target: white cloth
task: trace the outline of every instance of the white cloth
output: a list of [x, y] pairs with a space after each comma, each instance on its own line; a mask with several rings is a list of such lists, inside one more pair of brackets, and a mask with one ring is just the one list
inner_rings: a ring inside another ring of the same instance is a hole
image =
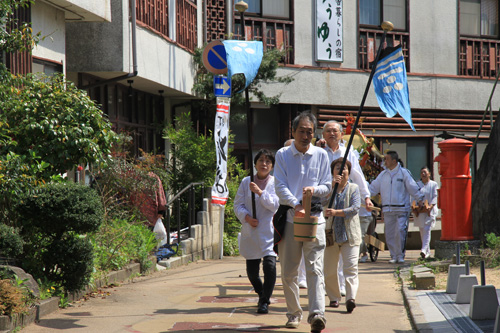
[[428, 224], [432, 227], [435, 225], [437, 213], [438, 213], [437, 202], [437, 189], [438, 185], [435, 181], [429, 180], [427, 184], [423, 184], [422, 180], [417, 182], [421, 192], [424, 196], [424, 200], [427, 200], [430, 205], [434, 205], [429, 214], [425, 213], [419, 213], [419, 215], [414, 217], [414, 225], [421, 228]]
[[384, 232], [387, 246], [390, 252], [391, 258], [395, 260], [404, 259], [404, 244], [406, 240], [406, 225], [408, 221], [409, 212], [390, 212], [388, 213], [384, 213]]
[[[311, 145], [305, 153], [301, 153], [296, 149], [294, 144], [281, 148], [276, 154], [275, 159], [276, 161], [274, 174], [275, 180], [275, 189], [281, 205], [286, 205], [292, 207], [299, 205], [302, 197], [304, 187], [313, 186], [314, 190], [313, 197], [321, 198], [326, 196], [331, 192], [332, 186], [332, 177], [329, 164], [328, 156], [324, 149]], [[325, 221], [322, 211], [321, 213], [313, 213], [310, 215], [318, 217], [318, 224], [323, 224]], [[293, 223], [294, 209], [289, 209], [286, 222]]]
[[273, 249], [274, 243], [274, 229], [272, 221], [274, 214], [278, 208], [279, 204], [277, 195], [275, 194], [274, 181], [274, 177], [271, 176], [261, 196], [255, 195], [256, 217], [259, 222], [258, 227], [253, 227], [245, 221], [245, 216], [248, 215], [252, 216], [252, 205], [251, 192], [249, 187], [250, 181], [250, 177], [245, 177], [242, 181], [237, 192], [234, 203], [234, 210], [236, 215], [242, 224], [240, 243], [240, 254], [248, 260], [259, 259], [268, 256], [277, 256]]
[[[358, 185], [360, 193], [361, 203], [364, 204], [366, 197], [370, 198], [370, 193], [367, 182], [364, 175], [361, 167], [358, 158], [351, 148], [349, 152], [347, 160], [351, 163], [351, 168], [350, 177], [351, 181]], [[327, 151], [330, 163], [339, 158], [344, 157], [346, 149], [342, 140], [339, 144], [339, 148], [334, 152], [328, 145], [324, 148]], [[362, 207], [361, 207], [359, 212], [359, 216], [371, 216], [371, 213]]]
[[399, 164], [392, 170], [387, 169], [381, 172], [375, 180], [369, 185], [369, 189], [372, 195], [376, 195], [380, 193], [383, 213], [390, 212], [410, 212], [410, 195], [416, 198], [418, 201], [423, 200], [424, 196], [420, 191], [419, 187], [412, 177], [409, 171], [402, 167]]
[[423, 227], [419, 227], [422, 245], [421, 250], [421, 252], [423, 252], [426, 256], [431, 254], [430, 250], [431, 230], [431, 224], [427, 224]]

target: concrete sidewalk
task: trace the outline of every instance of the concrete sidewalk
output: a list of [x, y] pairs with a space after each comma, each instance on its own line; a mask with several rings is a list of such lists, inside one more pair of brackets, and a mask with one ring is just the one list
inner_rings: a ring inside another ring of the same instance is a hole
[[[71, 307], [59, 310], [42, 318], [40, 322], [26, 327], [22, 332], [50, 332], [63, 330], [73, 332], [164, 332], [168, 331], [183, 332], [191, 331], [202, 332], [231, 332], [238, 331], [261, 332], [271, 331], [294, 332], [309, 332], [310, 328], [304, 319], [298, 329], [288, 329], [284, 327], [286, 320], [286, 307], [279, 275], [269, 314], [261, 315], [256, 313], [257, 298], [246, 276], [244, 258], [238, 257], [220, 260], [200, 261], [173, 269], [156, 272], [149, 276], [137, 278], [133, 282], [114, 287], [103, 289], [85, 301], [75, 302]], [[322, 332], [413, 332], [405, 306], [400, 284], [394, 274], [396, 266], [388, 263], [388, 251], [381, 252], [377, 261], [359, 264], [360, 286], [356, 301], [357, 306], [352, 314], [347, 314], [343, 300], [339, 308], [326, 307], [327, 328]], [[307, 289], [301, 289], [304, 317], [307, 318]], [[418, 257], [418, 253], [408, 253], [408, 265]]]

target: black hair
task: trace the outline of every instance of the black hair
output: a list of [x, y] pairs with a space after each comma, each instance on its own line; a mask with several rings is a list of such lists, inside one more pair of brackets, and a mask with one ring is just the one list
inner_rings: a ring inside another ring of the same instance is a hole
[[[333, 176], [334, 169], [336, 164], [340, 164], [342, 163], [344, 159], [342, 157], [335, 160], [331, 163], [331, 172]], [[349, 174], [351, 173], [351, 169], [352, 165], [350, 161], [346, 160], [346, 162], [345, 164], [348, 168]]]
[[263, 155], [271, 160], [273, 166], [274, 168], [275, 160], [274, 153], [271, 151], [267, 149], [260, 149], [254, 158], [254, 165], [256, 165], [258, 159]]
[[304, 119], [305, 119], [313, 124], [313, 132], [315, 132], [317, 125], [316, 117], [309, 111], [304, 111], [300, 113], [294, 118], [294, 119], [292, 123], [292, 130], [294, 133], [297, 129], [300, 121]]

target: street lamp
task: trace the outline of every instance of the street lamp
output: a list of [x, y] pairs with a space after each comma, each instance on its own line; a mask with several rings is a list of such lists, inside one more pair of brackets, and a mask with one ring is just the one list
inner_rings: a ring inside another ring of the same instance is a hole
[[241, 23], [242, 33], [243, 40], [246, 40], [245, 26], [244, 17], [244, 13], [248, 8], [248, 4], [242, 0], [235, 4], [236, 11], [237, 10], [240, 14], [240, 19]]

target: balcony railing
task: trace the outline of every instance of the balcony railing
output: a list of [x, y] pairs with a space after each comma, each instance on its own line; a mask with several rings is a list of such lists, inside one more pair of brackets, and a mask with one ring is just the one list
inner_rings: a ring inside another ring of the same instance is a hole
[[[275, 48], [282, 50], [287, 50], [282, 62], [286, 64], [294, 64], [293, 51], [293, 21], [270, 19], [245, 16], [245, 29], [246, 40], [251, 40], [262, 41], [264, 50]], [[238, 13], [235, 13], [234, 38], [238, 39], [242, 39], [242, 33], [241, 24]]]
[[496, 76], [496, 72], [500, 64], [500, 41], [496, 40], [476, 39], [460, 37], [459, 58], [459, 75], [473, 76], [483, 78], [493, 78]]
[[[360, 28], [359, 31], [358, 60], [360, 69], [370, 70], [370, 63], [374, 61], [383, 34], [383, 30], [364, 29]], [[402, 45], [402, 50], [406, 65], [406, 68], [408, 72], [410, 71], [409, 52], [409, 33], [405, 32], [388, 32], [386, 38], [386, 46], [390, 47], [395, 46]]]
[[145, 24], [154, 30], [165, 36], [169, 37], [168, 20], [168, 0], [136, 0], [136, 14], [137, 20]]
[[197, 8], [196, 4], [189, 0], [177, 0], [176, 5], [176, 12], [177, 18], [176, 22], [177, 26], [177, 42], [192, 51], [194, 51], [197, 46]]
[[[197, 46], [197, 5], [190, 0], [176, 0], [176, 42], [193, 52]], [[170, 38], [169, 33], [169, 25], [168, 6], [169, 0], [137, 0], [136, 5], [136, 12], [137, 20], [141, 22], [152, 30], [157, 32], [167, 39]]]

